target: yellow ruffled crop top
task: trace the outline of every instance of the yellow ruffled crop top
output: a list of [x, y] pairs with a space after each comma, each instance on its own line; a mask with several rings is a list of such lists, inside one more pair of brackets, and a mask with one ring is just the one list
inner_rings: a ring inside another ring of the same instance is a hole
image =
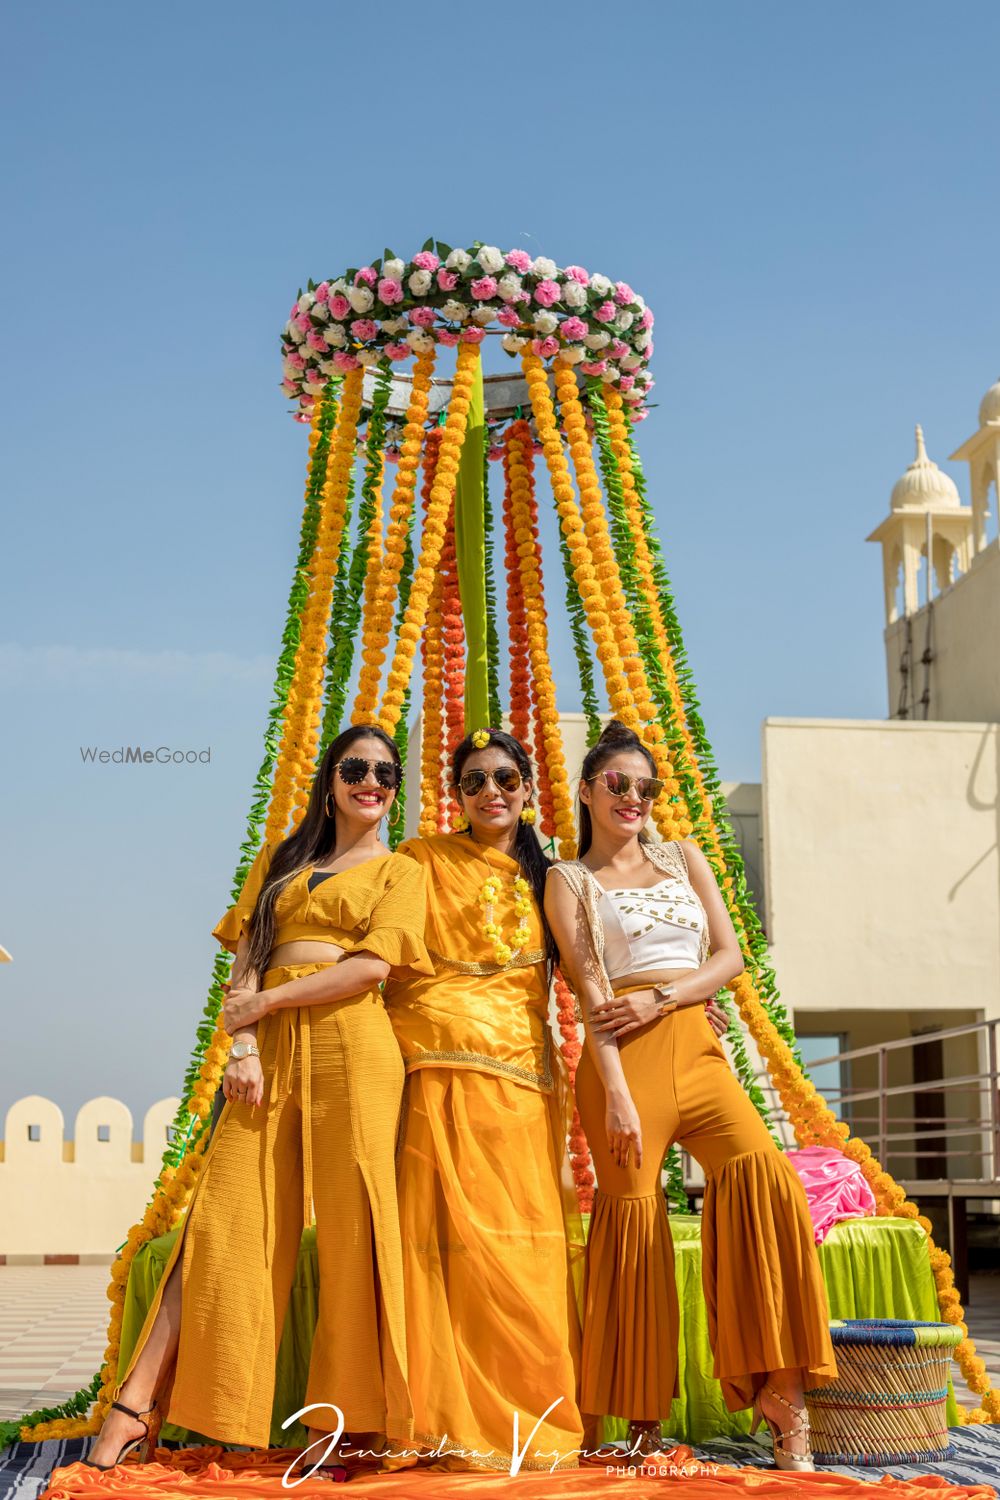
[[[333, 874], [310, 890], [309, 879], [314, 867], [302, 869], [287, 883], [275, 902], [276, 933], [274, 945], [305, 940], [333, 943], [348, 953], [363, 951], [379, 956], [395, 970], [432, 975], [435, 969], [423, 941], [427, 897], [425, 871], [412, 860], [396, 854], [386, 854]], [[248, 873], [237, 903], [229, 909], [213, 930], [214, 937], [233, 954], [246, 931], [278, 842], [263, 845]]]

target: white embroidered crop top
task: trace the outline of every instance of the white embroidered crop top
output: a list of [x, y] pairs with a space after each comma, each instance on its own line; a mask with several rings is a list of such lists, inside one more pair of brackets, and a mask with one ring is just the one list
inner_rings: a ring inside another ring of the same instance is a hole
[[611, 980], [638, 973], [669, 968], [697, 969], [700, 965], [706, 916], [701, 903], [687, 882], [672, 874], [647, 888], [601, 890], [598, 907], [604, 928], [604, 965]]

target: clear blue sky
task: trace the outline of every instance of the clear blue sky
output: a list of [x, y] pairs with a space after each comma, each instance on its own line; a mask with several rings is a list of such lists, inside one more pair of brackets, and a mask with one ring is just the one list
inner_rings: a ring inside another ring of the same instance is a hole
[[[301, 507], [305, 440], [279, 393], [278, 332], [298, 286], [391, 248], [408, 255], [428, 237], [522, 247], [629, 281], [657, 312], [657, 409], [641, 430], [643, 452], [710, 732], [726, 778], [757, 779], [760, 721], [767, 715], [884, 716], [880, 555], [863, 538], [885, 513], [890, 487], [912, 458], [915, 420], [939, 463], [974, 429], [979, 395], [1000, 373], [996, 100], [1000, 13], [995, 4], [764, 5], [656, 3], [543, 5], [524, 11], [329, 4], [314, 12], [250, 0], [159, 6], [22, 3], [5, 11], [2, 467], [5, 505], [0, 637], [2, 857], [0, 938], [17, 960], [0, 972], [0, 1111], [27, 1091], [53, 1096], [69, 1114], [95, 1093], [119, 1095], [137, 1112], [178, 1087], [211, 967], [210, 927], [224, 903], [259, 749]], [[79, 745], [139, 742], [212, 749], [211, 766], [141, 770], [82, 766]]]

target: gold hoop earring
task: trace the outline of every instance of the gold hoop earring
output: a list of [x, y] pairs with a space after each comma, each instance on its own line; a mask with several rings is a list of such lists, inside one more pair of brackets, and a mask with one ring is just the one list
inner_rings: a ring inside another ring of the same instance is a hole
[[335, 816], [335, 801], [332, 793], [327, 792], [324, 805], [327, 819], [333, 819]]
[[389, 815], [388, 821], [390, 829], [395, 829], [398, 827], [402, 817], [402, 808], [398, 800], [394, 800], [392, 809]]

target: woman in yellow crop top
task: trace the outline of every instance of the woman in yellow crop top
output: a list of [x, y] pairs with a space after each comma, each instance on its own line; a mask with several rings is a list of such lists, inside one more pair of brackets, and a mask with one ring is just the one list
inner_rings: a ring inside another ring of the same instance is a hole
[[[565, 968], [583, 1005], [588, 1041], [576, 1078], [577, 1105], [594, 1161], [598, 1184], [587, 1247], [581, 1393], [584, 1412], [628, 1418], [637, 1452], [655, 1452], [676, 1391], [678, 1318], [670, 1231], [660, 1179], [665, 1152], [677, 1140], [696, 1157], [707, 1175], [702, 1220], [703, 1277], [716, 1376], [731, 1411], [751, 1406], [771, 1426], [777, 1467], [811, 1471], [802, 1384], [822, 1385], [836, 1376], [825, 1291], [804, 1191], [795, 1170], [775, 1144], [717, 1042], [726, 1020], [711, 998], [744, 967], [738, 942], [712, 870], [695, 843], [647, 843], [642, 832], [659, 789], [652, 756], [632, 731], [613, 720], [585, 759], [580, 784], [580, 859], [555, 865], [547, 881], [545, 907]], [[645, 936], [668, 921], [676, 929], [669, 939]]]
[[[508, 1470], [513, 1450], [526, 1447], [525, 1470], [576, 1465], [583, 1432], [576, 1397], [579, 1326], [571, 1259], [577, 1207], [566, 1155], [568, 1090], [548, 1023], [551, 946], [540, 905], [547, 862], [529, 822], [521, 818], [533, 789], [530, 761], [518, 741], [505, 733], [481, 730], [461, 742], [452, 759], [453, 786], [469, 824], [467, 831], [409, 840], [397, 851], [428, 871], [427, 944], [436, 973], [390, 976], [384, 996], [407, 1071], [398, 1170], [414, 1444], [440, 1452], [450, 1467]], [[489, 884], [491, 911], [483, 902]]]
[[234, 1043], [224, 1079], [225, 1103], [186, 1217], [130, 1362], [115, 1393], [123, 1404], [106, 1419], [90, 1461], [109, 1465], [127, 1444], [164, 1419], [226, 1443], [267, 1448], [271, 1424], [276, 1356], [303, 1230], [315, 1208], [321, 1295], [304, 1405], [325, 1404], [309, 1416], [311, 1442], [337, 1429], [336, 1405], [352, 1437], [378, 1433], [405, 1442], [413, 1427], [407, 1380], [402, 1266], [394, 1162], [404, 1070], [379, 986], [390, 972], [433, 973], [424, 944], [425, 878], [417, 863], [390, 852], [379, 839], [380, 820], [389, 812], [402, 778], [398, 750], [382, 729], [354, 726], [335, 739], [322, 760], [302, 823], [290, 836], [260, 850], [235, 905], [214, 929], [217, 939], [237, 955], [223, 1016]]

